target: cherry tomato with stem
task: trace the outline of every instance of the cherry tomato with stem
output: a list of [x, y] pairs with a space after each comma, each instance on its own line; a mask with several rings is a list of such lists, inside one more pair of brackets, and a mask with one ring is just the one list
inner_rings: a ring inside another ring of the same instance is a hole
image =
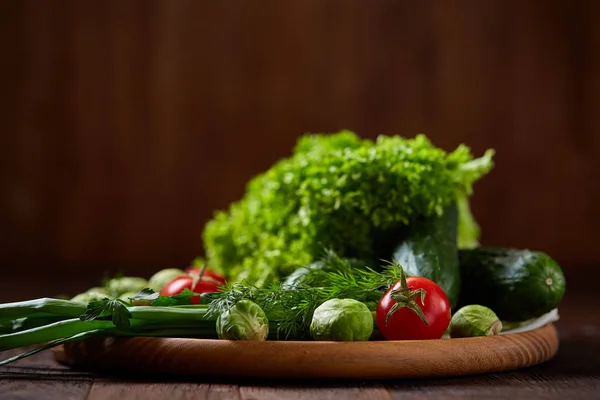
[[388, 340], [413, 340], [440, 339], [448, 328], [451, 318], [451, 310], [449, 301], [444, 291], [434, 282], [426, 278], [414, 276], [408, 278], [402, 273], [401, 279], [386, 291], [379, 301], [376, 311], [376, 323], [382, 335]]
[[[225, 284], [226, 282], [226, 278], [222, 275], [210, 269], [206, 268], [204, 268], [203, 277], [208, 277], [213, 279], [221, 284]], [[198, 275], [202, 270], [202, 268], [194, 267], [190, 267], [185, 270], [185, 274], [192, 275]]]
[[[178, 276], [166, 284], [160, 292], [160, 296], [173, 296], [179, 294], [185, 289], [189, 289], [193, 292], [198, 294], [215, 292], [219, 291], [219, 287], [225, 283], [224, 278], [217, 276], [218, 280], [214, 277], [206, 273], [207, 269], [205, 267], [186, 275]], [[200, 296], [194, 296], [190, 299], [193, 304], [198, 304], [200, 301]]]

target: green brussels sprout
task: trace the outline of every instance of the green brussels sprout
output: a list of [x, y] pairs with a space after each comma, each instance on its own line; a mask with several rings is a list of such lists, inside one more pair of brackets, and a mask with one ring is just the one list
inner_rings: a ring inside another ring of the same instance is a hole
[[92, 287], [85, 292], [88, 293], [92, 292], [99, 293], [104, 293], [107, 297], [109, 293], [108, 292], [106, 288], [107, 287]]
[[148, 287], [148, 282], [146, 279], [138, 277], [123, 277], [119, 278], [116, 278], [109, 280], [106, 286], [109, 293], [114, 297], [118, 297], [128, 292], [138, 292], [143, 289]]
[[259, 305], [249, 300], [241, 300], [229, 309], [220, 314], [216, 322], [216, 329], [220, 339], [239, 340], [254, 340], [263, 341], [267, 338], [269, 331], [269, 322], [267, 316]]
[[330, 340], [337, 341], [368, 341], [373, 331], [373, 315], [366, 305], [354, 299], [331, 299], [318, 306], [314, 312], [310, 328], [311, 337], [315, 340], [324, 341]]
[[186, 274], [183, 270], [175, 268], [167, 268], [169, 269], [164, 269], [156, 273], [149, 279], [148, 283], [148, 287], [152, 289], [157, 292], [160, 292], [165, 285], [176, 277]]
[[81, 293], [71, 298], [72, 301], [80, 302], [85, 303], [89, 303], [93, 301], [99, 301], [110, 297], [106, 291], [102, 288], [93, 288], [83, 293]]
[[[126, 292], [118, 297], [119, 300], [122, 300], [129, 304], [132, 304], [130, 298], [136, 295], [139, 292]], [[149, 304], [135, 304], [138, 305], [151, 305]]]
[[490, 309], [484, 306], [478, 305], [468, 305], [459, 309], [452, 317], [449, 328], [451, 338], [486, 336], [491, 336], [499, 334], [502, 329], [502, 323], [494, 312]]

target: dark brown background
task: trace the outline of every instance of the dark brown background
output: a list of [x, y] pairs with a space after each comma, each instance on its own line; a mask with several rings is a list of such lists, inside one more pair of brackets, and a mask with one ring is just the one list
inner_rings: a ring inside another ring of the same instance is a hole
[[438, 145], [449, 150], [464, 141], [479, 155], [488, 147], [497, 149], [496, 170], [477, 185], [472, 207], [484, 230], [483, 243], [535, 248], [548, 251], [570, 271], [599, 259], [600, 179], [600, 2], [547, 0], [384, 1], [320, 0], [284, 1], [42, 1], [0, 0], [0, 263], [5, 280], [19, 280], [26, 273], [39, 277], [80, 271], [88, 282], [95, 282], [107, 271], [147, 275], [164, 266], [183, 266], [202, 251], [201, 230], [213, 211], [242, 196], [245, 181], [288, 153], [300, 133], [351, 129], [368, 138], [380, 133], [426, 134]]

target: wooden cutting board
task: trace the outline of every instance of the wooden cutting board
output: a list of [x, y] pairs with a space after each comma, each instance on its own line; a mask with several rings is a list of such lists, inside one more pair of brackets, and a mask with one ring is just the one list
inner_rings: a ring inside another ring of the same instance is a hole
[[549, 324], [538, 329], [527, 332], [488, 337], [411, 341], [329, 342], [269, 341], [261, 342], [171, 338], [120, 338], [108, 337], [70, 343], [55, 350], [55, 358], [60, 362], [76, 368], [114, 374], [134, 373], [148, 376], [153, 375], [195, 378], [206, 377], [284, 378], [302, 379], [329, 378], [381, 379], [456, 376], [510, 370], [531, 366], [551, 359], [558, 351], [559, 341], [555, 325]]

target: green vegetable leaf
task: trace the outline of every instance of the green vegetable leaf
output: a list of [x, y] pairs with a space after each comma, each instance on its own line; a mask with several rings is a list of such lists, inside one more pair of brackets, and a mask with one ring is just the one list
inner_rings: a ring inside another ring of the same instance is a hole
[[458, 220], [457, 243], [458, 249], [472, 249], [479, 246], [480, 228], [473, 215], [470, 209], [469, 200], [466, 194], [460, 194], [457, 199]]
[[145, 288], [129, 299], [133, 300], [150, 300], [154, 301], [155, 300], [160, 296], [159, 292], [155, 292], [153, 289], [149, 288]]
[[121, 300], [104, 298], [106, 299], [99, 301], [90, 302], [85, 312], [80, 316], [80, 320], [85, 321], [90, 321], [100, 319], [110, 319], [117, 328], [124, 330], [130, 328], [130, 323], [129, 319], [132, 317], [130, 312]]
[[[173, 299], [169, 296], [161, 296], [152, 302], [151, 306], [164, 306], [162, 307], [176, 305], [177, 301]], [[191, 304], [191, 301], [190, 303], [187, 304]]]
[[490, 172], [494, 165], [493, 161], [493, 157], [496, 152], [492, 149], [488, 149], [483, 156], [462, 164], [455, 175], [454, 179], [464, 185], [465, 192], [470, 195], [472, 192], [472, 183], [479, 179], [486, 174]]
[[188, 305], [193, 304], [191, 298], [200, 296], [200, 294], [194, 292], [187, 288], [179, 294], [172, 296], [161, 296], [157, 298], [152, 302], [151, 306], [167, 306], [184, 305]]
[[[217, 212], [212, 220], [206, 224], [203, 235], [208, 267], [223, 270], [233, 282], [250, 281], [260, 288], [279, 281], [297, 269], [309, 265], [320, 256], [323, 248], [331, 248], [343, 257], [353, 257], [375, 265], [376, 260], [389, 258], [391, 249], [386, 248], [385, 239], [419, 219], [439, 215], [460, 196], [470, 196], [474, 182], [491, 170], [493, 151], [487, 151], [483, 157], [474, 158], [469, 148], [463, 145], [450, 152], [434, 146], [424, 134], [411, 138], [396, 136], [380, 136], [374, 141], [362, 139], [348, 130], [337, 134], [307, 135], [299, 139], [292, 156], [281, 160], [249, 182], [244, 197], [231, 205], [228, 210]], [[460, 217], [462, 222], [460, 240], [470, 245], [477, 240], [478, 232], [472, 215], [466, 214]]]
[[150, 288], [143, 289], [132, 297], [129, 297], [132, 306], [149, 306], [161, 295]]

